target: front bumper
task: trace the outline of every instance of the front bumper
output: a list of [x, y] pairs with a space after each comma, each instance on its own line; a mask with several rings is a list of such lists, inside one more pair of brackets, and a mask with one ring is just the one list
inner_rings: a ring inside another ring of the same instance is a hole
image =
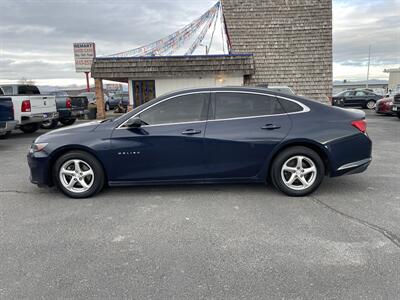
[[51, 187], [52, 183], [50, 175], [49, 162], [50, 158], [45, 151], [40, 151], [42, 152], [28, 153], [27, 158], [28, 163], [30, 170], [30, 181], [34, 184], [41, 186], [45, 186], [46, 185]]
[[2, 134], [14, 130], [18, 122], [14, 120], [12, 121], [0, 122], [0, 134]]
[[49, 120], [58, 119], [59, 117], [59, 113], [57, 112], [48, 112], [50, 113], [32, 114], [34, 115], [22, 116], [21, 119], [21, 125], [33, 123], [38, 123], [43, 122]]

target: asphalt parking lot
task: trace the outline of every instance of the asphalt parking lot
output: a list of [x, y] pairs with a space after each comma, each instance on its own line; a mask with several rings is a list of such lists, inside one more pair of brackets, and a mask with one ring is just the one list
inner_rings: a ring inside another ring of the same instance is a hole
[[227, 185], [140, 187], [107, 189], [94, 198], [83, 200], [72, 200], [52, 189], [40, 189], [29, 183], [26, 155], [30, 142], [45, 131], [28, 135], [16, 132], [8, 139], [0, 141], [1, 162], [0, 167], [0, 299], [21, 298], [38, 299], [74, 298], [195, 299], [356, 299], [398, 299], [400, 292], [400, 167], [400, 120], [394, 117], [378, 116], [368, 111], [368, 131], [374, 143], [373, 162], [368, 171], [362, 174], [326, 180], [316, 194], [305, 198], [289, 198], [277, 192], [270, 186], [256, 185]]

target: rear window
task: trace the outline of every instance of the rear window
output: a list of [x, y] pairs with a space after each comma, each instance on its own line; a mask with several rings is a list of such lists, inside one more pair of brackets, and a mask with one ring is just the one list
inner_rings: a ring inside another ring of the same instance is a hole
[[35, 86], [25, 85], [20, 85], [22, 86], [18, 86], [18, 95], [39, 95], [40, 93], [39, 89]]
[[296, 103], [295, 102], [283, 99], [280, 98], [279, 101], [282, 106], [286, 112], [287, 113], [299, 112], [303, 110], [303, 107]]

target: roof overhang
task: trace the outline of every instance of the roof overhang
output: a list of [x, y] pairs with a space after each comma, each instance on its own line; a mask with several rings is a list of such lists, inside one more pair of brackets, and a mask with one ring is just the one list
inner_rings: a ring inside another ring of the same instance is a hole
[[237, 54], [233, 55], [211, 55], [189, 56], [168, 56], [146, 57], [131, 57], [111, 58], [107, 57], [94, 59], [92, 67], [92, 77], [98, 79], [103, 79], [119, 81], [125, 81], [129, 78], [136, 79], [176, 78], [179, 77], [195, 77], [213, 74], [224, 74], [229, 73], [233, 74], [250, 75], [254, 73], [254, 59], [252, 54]]

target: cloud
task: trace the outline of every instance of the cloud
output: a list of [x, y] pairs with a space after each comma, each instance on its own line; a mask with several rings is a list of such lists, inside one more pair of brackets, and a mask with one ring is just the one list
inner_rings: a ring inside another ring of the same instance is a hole
[[[394, 67], [400, 65], [400, 2], [397, 0], [380, 0], [358, 1], [356, 0], [350, 1], [337, 0], [333, 2], [333, 32], [334, 46], [333, 50], [334, 68], [334, 75], [335, 79], [360, 79], [361, 76], [360, 71], [364, 68], [366, 77], [369, 44], [371, 46], [371, 76], [378, 78], [387, 78], [387, 74], [382, 72], [385, 67]], [[343, 70], [349, 72], [343, 74]]]

